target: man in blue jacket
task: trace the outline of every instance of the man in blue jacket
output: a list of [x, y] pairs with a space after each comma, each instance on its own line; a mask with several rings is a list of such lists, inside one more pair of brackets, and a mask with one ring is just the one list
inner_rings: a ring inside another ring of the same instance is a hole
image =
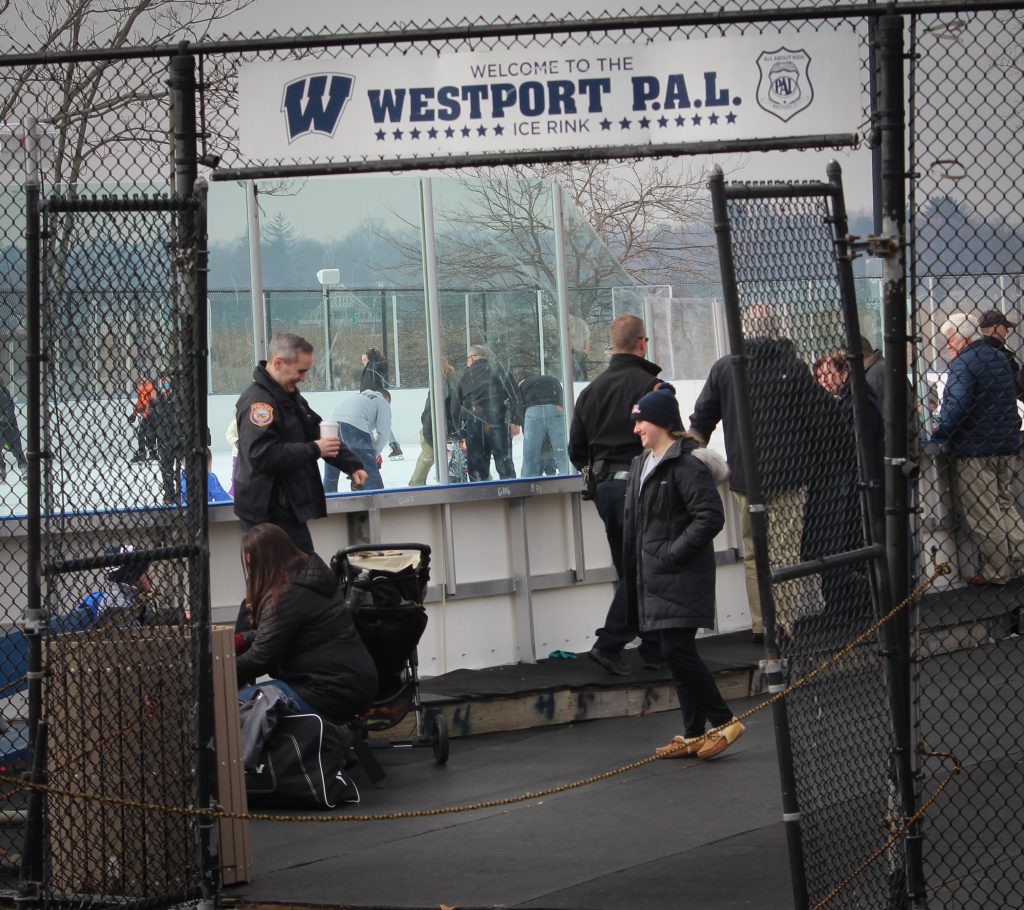
[[934, 440], [949, 445], [956, 473], [956, 486], [967, 526], [980, 548], [984, 562], [981, 572], [967, 579], [970, 585], [1002, 585], [1014, 574], [1010, 563], [1024, 560], [1024, 523], [1014, 503], [1012, 482], [1020, 470], [1019, 448], [1021, 422], [1017, 407], [1015, 379], [1009, 360], [981, 336], [973, 319], [965, 313], [954, 313], [941, 327], [951, 360]]

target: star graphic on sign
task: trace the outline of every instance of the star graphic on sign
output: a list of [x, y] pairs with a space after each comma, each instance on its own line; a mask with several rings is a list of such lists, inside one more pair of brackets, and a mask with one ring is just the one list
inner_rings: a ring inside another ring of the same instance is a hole
[[493, 130], [494, 135], [499, 136], [503, 135], [504, 131], [504, 128], [500, 123], [494, 127]]
[[427, 135], [429, 139], [436, 139], [438, 132], [436, 128], [432, 127], [427, 131]]
[[657, 121], [660, 128], [665, 128], [668, 124], [668, 119], [662, 115]]
[[619, 121], [619, 125], [621, 129], [625, 130], [629, 129], [631, 121], [624, 117], [623, 119]]
[[414, 128], [410, 133], [410, 138], [416, 140], [420, 139], [421, 133], [418, 128]]
[[403, 134], [400, 129], [396, 129], [393, 133], [393, 137], [397, 140], [403, 139]]
[[702, 118], [698, 115], [694, 115], [692, 119], [692, 123], [696, 126], [700, 126], [702, 122]]
[[450, 126], [445, 129], [444, 133], [445, 137], [450, 139], [453, 138], [455, 130]]
[[731, 124], [735, 123], [736, 119], [737, 119], [735, 113], [730, 111], [726, 117], [727, 123]]
[[465, 126], [460, 130], [462, 137], [469, 137], [471, 133], [469, 126]]
[[610, 130], [612, 123], [607, 119], [603, 119], [600, 123], [602, 130]]
[[713, 114], [708, 117], [709, 124], [713, 125], [717, 125], [719, 120], [719, 116], [717, 114]]
[[487, 128], [482, 125], [477, 128], [477, 134], [482, 137], [482, 136], [486, 136]]
[[685, 126], [686, 120], [681, 114], [675, 118], [675, 124], [680, 127]]
[[382, 130], [378, 130], [375, 135], [378, 141], [384, 141], [386, 136], [386, 132]]
[[650, 120], [645, 117], [639, 120], [638, 123], [639, 127], [643, 129], [649, 129], [650, 125]]

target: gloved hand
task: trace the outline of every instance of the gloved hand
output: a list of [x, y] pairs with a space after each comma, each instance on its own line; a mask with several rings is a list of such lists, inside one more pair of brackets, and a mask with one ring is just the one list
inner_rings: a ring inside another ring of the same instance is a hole
[[235, 654], [241, 654], [248, 650], [256, 636], [254, 631], [243, 632], [235, 633], [234, 638]]

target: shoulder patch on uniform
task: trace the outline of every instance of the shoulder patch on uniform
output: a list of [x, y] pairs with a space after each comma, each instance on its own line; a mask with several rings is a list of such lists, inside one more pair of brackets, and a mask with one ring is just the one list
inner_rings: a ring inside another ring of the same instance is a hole
[[265, 427], [271, 424], [274, 418], [274, 412], [271, 404], [264, 402], [256, 402], [251, 405], [249, 417], [251, 423], [259, 427]]

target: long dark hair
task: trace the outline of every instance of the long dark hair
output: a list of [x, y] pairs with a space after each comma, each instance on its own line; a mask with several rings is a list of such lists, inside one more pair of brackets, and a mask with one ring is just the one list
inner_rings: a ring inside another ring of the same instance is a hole
[[291, 575], [306, 563], [308, 556], [295, 547], [284, 531], [276, 525], [264, 523], [255, 526], [243, 536], [241, 543], [241, 558], [246, 581], [246, 597], [249, 607], [253, 628], [257, 627], [264, 603], [276, 604]]

